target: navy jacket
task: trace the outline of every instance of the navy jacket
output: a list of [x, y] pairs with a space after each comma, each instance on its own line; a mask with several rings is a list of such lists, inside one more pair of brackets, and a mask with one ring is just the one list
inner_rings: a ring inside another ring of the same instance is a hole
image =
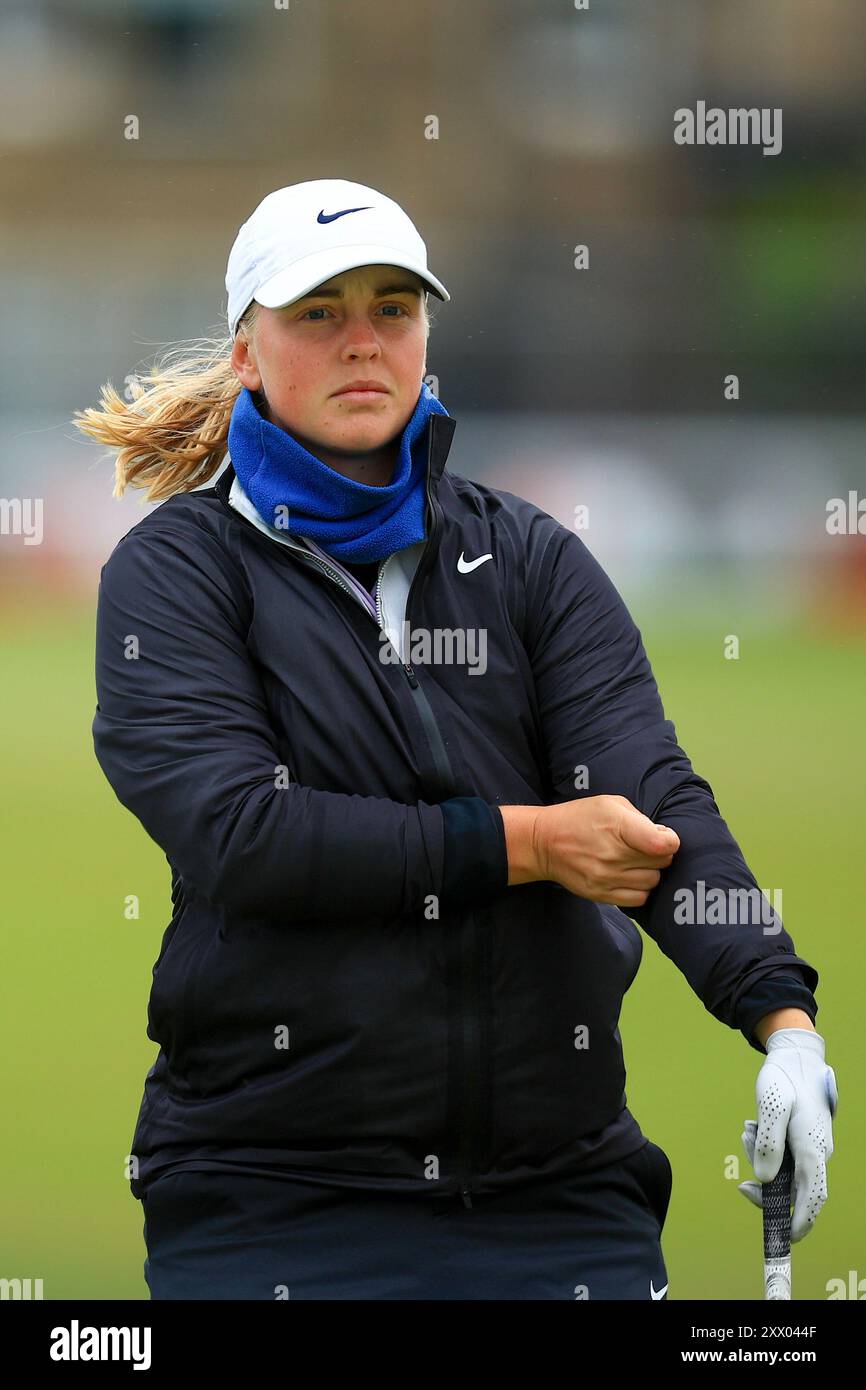
[[[708, 1011], [764, 1053], [751, 1028], [768, 1010], [792, 1003], [815, 1015], [816, 969], [798, 956], [782, 924], [684, 925], [675, 918], [679, 889], [758, 887], [704, 780], [694, 771], [664, 711], [640, 635], [616, 589], [578, 536], [527, 500], [453, 474], [444, 468], [456, 421], [435, 413], [428, 422], [427, 538], [382, 562], [375, 596], [320, 548], [262, 523], [227, 462], [214, 486], [173, 496], [132, 527], [102, 566], [97, 613], [95, 752], [116, 795], [165, 852], [172, 872], [172, 912], [153, 971], [147, 1034], [160, 1048], [147, 1077], [132, 1146], [132, 1192], [139, 1198], [155, 1175], [180, 1167], [315, 1175], [336, 1185], [469, 1194], [560, 1171], [611, 1163], [646, 1141], [627, 1105], [618, 1017], [643, 952], [638, 923], [683, 974]], [[680, 836], [681, 848], [643, 907], [624, 911], [577, 897], [551, 881], [509, 887], [501, 804], [548, 804], [600, 793], [619, 794]], [[575, 790], [575, 768], [583, 765], [589, 782]]]

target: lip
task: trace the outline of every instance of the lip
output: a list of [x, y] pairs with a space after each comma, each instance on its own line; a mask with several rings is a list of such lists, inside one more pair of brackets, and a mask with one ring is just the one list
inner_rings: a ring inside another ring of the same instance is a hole
[[388, 394], [388, 389], [380, 382], [370, 379], [360, 379], [350, 383], [333, 394], [337, 396], [349, 395], [362, 399], [367, 398], [371, 399], [378, 395]]

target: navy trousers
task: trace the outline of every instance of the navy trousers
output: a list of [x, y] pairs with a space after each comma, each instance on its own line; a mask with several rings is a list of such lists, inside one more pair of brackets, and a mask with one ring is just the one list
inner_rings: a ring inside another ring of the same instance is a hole
[[649, 1141], [637, 1153], [593, 1172], [531, 1182], [504, 1193], [474, 1196], [471, 1209], [458, 1197], [370, 1192], [330, 1187], [306, 1180], [210, 1171], [178, 1171], [153, 1181], [144, 1199], [145, 1277], [153, 1300], [645, 1300], [665, 1298], [668, 1281], [660, 1243], [672, 1188], [671, 1162], [660, 1147]]

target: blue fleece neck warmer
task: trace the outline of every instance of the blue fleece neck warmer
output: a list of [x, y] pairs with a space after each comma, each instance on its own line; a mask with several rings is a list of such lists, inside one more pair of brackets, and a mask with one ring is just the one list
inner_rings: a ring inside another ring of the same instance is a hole
[[358, 563], [377, 561], [425, 537], [426, 436], [428, 419], [432, 413], [449, 414], [423, 381], [416, 407], [402, 434], [399, 455], [390, 485], [378, 487], [350, 480], [305, 449], [291, 434], [262, 417], [249, 390], [242, 388], [232, 411], [228, 435], [228, 447], [235, 473], [260, 516], [268, 525], [313, 539], [336, 560]]

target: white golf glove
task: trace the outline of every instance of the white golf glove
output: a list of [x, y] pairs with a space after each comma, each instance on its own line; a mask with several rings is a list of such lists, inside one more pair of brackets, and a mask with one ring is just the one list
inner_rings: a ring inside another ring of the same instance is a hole
[[794, 1202], [790, 1236], [792, 1244], [808, 1234], [827, 1197], [826, 1163], [834, 1151], [831, 1121], [837, 1110], [838, 1096], [834, 1069], [825, 1063], [825, 1039], [815, 1031], [799, 1028], [783, 1028], [771, 1033], [766, 1044], [767, 1055], [755, 1083], [759, 1121], [746, 1121], [742, 1142], [758, 1181], [746, 1181], [737, 1187], [755, 1206], [763, 1207], [761, 1185], [775, 1178], [782, 1161], [786, 1139], [794, 1160], [792, 1195]]

